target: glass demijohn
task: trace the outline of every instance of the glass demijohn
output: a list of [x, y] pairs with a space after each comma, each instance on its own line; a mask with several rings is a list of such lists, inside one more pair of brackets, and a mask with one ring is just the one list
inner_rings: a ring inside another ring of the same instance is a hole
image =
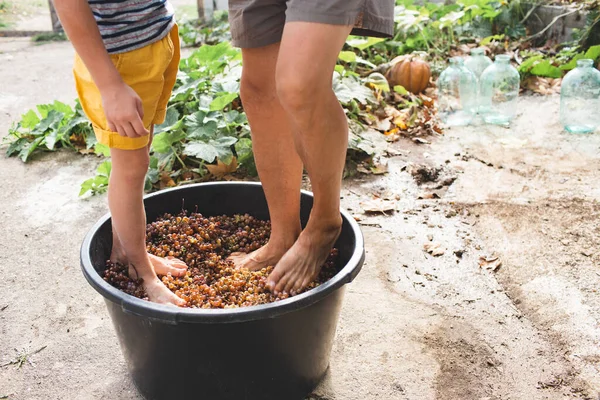
[[590, 59], [582, 59], [577, 61], [577, 67], [567, 73], [563, 80], [561, 88], [560, 117], [562, 123], [568, 132], [577, 133], [593, 133], [600, 125], [600, 72], [593, 67], [593, 61]]
[[441, 74], [437, 82], [438, 94], [438, 114], [443, 122], [450, 126], [457, 126], [468, 125], [473, 119], [477, 105], [477, 80], [474, 74], [464, 66], [464, 62], [462, 58], [458, 57], [450, 58], [450, 65]]
[[520, 87], [520, 76], [518, 72], [510, 63], [510, 57], [507, 55], [499, 55], [495, 57], [495, 62], [482, 73], [480, 80], [480, 105], [479, 110], [483, 115], [484, 121], [491, 124], [508, 125], [515, 116], [517, 109], [518, 94]]

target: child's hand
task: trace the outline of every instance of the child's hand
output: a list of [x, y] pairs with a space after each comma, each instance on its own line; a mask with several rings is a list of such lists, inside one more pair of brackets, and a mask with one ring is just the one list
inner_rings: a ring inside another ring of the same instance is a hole
[[119, 133], [119, 135], [133, 138], [149, 135], [149, 131], [145, 128], [142, 121], [144, 113], [141, 99], [133, 89], [123, 82], [108, 87], [102, 91], [102, 101], [105, 114], [108, 123], [108, 127], [111, 131]]

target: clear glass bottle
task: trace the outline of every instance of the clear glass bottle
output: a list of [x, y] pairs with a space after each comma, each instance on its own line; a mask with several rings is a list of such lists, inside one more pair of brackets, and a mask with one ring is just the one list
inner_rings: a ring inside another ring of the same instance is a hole
[[477, 104], [477, 80], [474, 74], [464, 66], [464, 60], [459, 57], [454, 57], [449, 60], [449, 65], [440, 75], [437, 82], [438, 96], [438, 115], [443, 122], [450, 126], [462, 126], [470, 124], [474, 117]]
[[486, 68], [493, 64], [491, 59], [485, 55], [485, 50], [482, 48], [475, 48], [470, 51], [470, 55], [465, 61], [465, 66], [475, 75], [478, 80], [483, 72]]
[[593, 133], [600, 125], [600, 72], [593, 67], [593, 60], [589, 59], [582, 59], [577, 61], [577, 67], [565, 75], [561, 87], [560, 118], [561, 122], [564, 126], [566, 131], [574, 133]]
[[517, 109], [518, 94], [520, 87], [520, 76], [517, 70], [510, 63], [510, 57], [507, 55], [497, 55], [492, 65], [485, 69], [480, 78], [480, 104], [479, 111], [482, 115], [485, 122], [490, 124], [507, 125], [514, 119]]

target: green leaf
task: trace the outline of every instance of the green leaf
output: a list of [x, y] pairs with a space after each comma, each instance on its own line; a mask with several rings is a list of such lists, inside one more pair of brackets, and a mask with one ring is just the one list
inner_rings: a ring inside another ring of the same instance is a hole
[[37, 114], [33, 110], [29, 110], [27, 113], [22, 116], [22, 119], [20, 123], [21, 127], [25, 128], [26, 129], [33, 129], [40, 121], [40, 119]]
[[212, 145], [207, 143], [201, 142], [190, 142], [185, 145], [184, 150], [184, 154], [191, 156], [196, 157], [209, 163], [212, 163], [217, 158], [219, 153], [216, 148]]
[[386, 40], [385, 38], [379, 38], [373, 37], [363, 38], [354, 36], [350, 36], [346, 43], [350, 46], [356, 48], [360, 50], [364, 50], [370, 47], [382, 42]]
[[396, 93], [397, 93], [404, 96], [408, 94], [408, 92], [404, 87], [400, 85], [397, 85], [393, 88]]
[[227, 106], [233, 102], [238, 96], [238, 94], [236, 93], [227, 93], [216, 98], [210, 103], [209, 110], [213, 111], [217, 111], [222, 110]]
[[79, 194], [80, 197], [86, 194], [87, 192], [92, 191], [93, 186], [94, 182], [94, 178], [89, 178], [91, 179], [88, 179], [81, 184], [81, 188]]
[[338, 57], [341, 61], [343, 61], [347, 63], [351, 63], [356, 62], [357, 58], [356, 54], [354, 52], [350, 51], [341, 51]]
[[104, 176], [97, 176], [87, 180], [82, 183], [81, 188], [79, 195], [80, 197], [84, 195], [89, 192], [93, 195], [105, 192], [108, 187], [108, 177]]
[[27, 162], [28, 159], [32, 153], [36, 150], [39, 145], [45, 138], [42, 136], [36, 138], [33, 142], [29, 143], [28, 143], [22, 147], [19, 153], [19, 156], [23, 162]]
[[162, 132], [154, 136], [151, 147], [154, 152], [161, 153], [167, 153], [170, 151], [173, 144], [182, 140], [186, 137], [186, 133], [181, 130], [176, 130], [174, 131]]
[[336, 65], [334, 69], [335, 71], [336, 72], [342, 76], [346, 75], [345, 74], [345, 70], [344, 66], [340, 65]]
[[187, 143], [184, 148], [184, 154], [191, 156], [196, 157], [209, 163], [212, 163], [218, 157], [224, 162], [232, 157], [231, 146], [236, 143], [238, 139], [233, 137], [227, 137], [225, 136], [205, 142], [196, 141]]
[[188, 138], [193, 139], [198, 139], [209, 138], [214, 137], [218, 129], [217, 122], [213, 121], [207, 121], [204, 125], [200, 126], [196, 126], [193, 130], [188, 131]]
[[27, 146], [29, 142], [26, 138], [20, 138], [10, 144], [7, 149], [6, 154], [8, 157], [12, 156], [21, 152], [25, 146]]
[[68, 105], [57, 100], [52, 104], [52, 108], [58, 112], [60, 112], [64, 114], [67, 118], [71, 118], [71, 116], [75, 114], [75, 111]]
[[538, 76], [554, 78], [558, 78], [562, 77], [563, 73], [561, 69], [557, 67], [552, 65], [549, 60], [542, 60], [533, 67], [530, 71], [531, 74]]
[[44, 134], [49, 129], [56, 130], [62, 121], [64, 117], [64, 113], [53, 109], [48, 112], [47, 116], [42, 119], [38, 125], [34, 128], [34, 134]]
[[256, 176], [257, 174], [253, 153], [252, 147], [252, 143], [251, 139], [247, 138], [239, 139], [235, 146], [236, 153], [239, 164], [245, 168], [250, 175]]
[[[97, 139], [94, 133], [92, 132], [88, 132], [85, 134], [86, 148], [89, 149], [94, 148], [94, 151], [98, 154], [100, 154], [97, 149], [96, 146], [98, 144]], [[107, 147], [108, 149], [108, 146], [104, 146]]]
[[574, 69], [577, 65], [577, 61], [584, 58], [584, 54], [583, 53], [579, 53], [574, 56], [568, 63], [560, 66], [559, 68], [564, 71], [568, 71]]
[[97, 142], [94, 146], [94, 152], [97, 154], [102, 155], [106, 157], [110, 157], [110, 148], [107, 146], [101, 143]]
[[45, 140], [44, 142], [48, 150], [54, 150], [56, 143], [58, 140], [59, 131], [55, 129], [56, 130], [53, 130], [45, 136]]
[[370, 84], [375, 88], [384, 92], [389, 92], [390, 90], [389, 84], [387, 80], [382, 74], [378, 73], [372, 73], [367, 77], [366, 82]]
[[591, 46], [586, 52], [584, 58], [587, 59], [597, 60], [600, 56], [600, 45], [594, 45], [596, 46]]
[[112, 165], [111, 161], [105, 161], [99, 165], [97, 169], [97, 174], [100, 176], [110, 177], [111, 169]]
[[235, 110], [232, 110], [225, 113], [224, 114], [224, 120], [227, 125], [236, 125], [238, 126], [244, 124], [248, 122], [247, 119], [246, 115]]
[[479, 44], [481, 46], [486, 46], [492, 42], [493, 41], [499, 41], [503, 39], [504, 39], [505, 35], [503, 34], [497, 34], [499, 35], [495, 35], [489, 36], [481, 40]]
[[362, 104], [367, 104], [368, 100], [373, 102], [376, 100], [372, 91], [361, 83], [358, 79], [349, 77], [341, 77], [335, 73], [333, 81], [333, 89], [340, 102], [346, 104], [354, 99], [358, 101]]
[[154, 130], [154, 134], [158, 134], [165, 131], [169, 130], [175, 125], [176, 125], [179, 120], [180, 115], [175, 107], [169, 107], [167, 110], [165, 120], [162, 124], [155, 126]]
[[527, 59], [522, 63], [520, 64], [519, 69], [518, 67], [519, 72], [528, 72], [532, 68], [535, 63], [543, 59], [543, 55], [537, 55], [531, 57]]

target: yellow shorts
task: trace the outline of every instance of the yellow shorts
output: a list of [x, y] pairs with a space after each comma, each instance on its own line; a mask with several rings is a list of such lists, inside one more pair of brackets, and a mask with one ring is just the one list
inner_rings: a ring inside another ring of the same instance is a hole
[[[166, 37], [142, 48], [119, 54], [110, 55], [115, 66], [120, 73], [125, 83], [131, 87], [140, 97], [143, 104], [144, 114], [143, 121], [145, 126], [148, 130], [155, 124], [161, 124], [165, 118], [167, 105], [176, 80], [180, 58], [180, 48], [177, 24]], [[142, 148], [148, 145], [151, 139], [150, 135], [134, 138], [124, 137], [108, 129], [108, 125], [102, 105], [101, 95], [90, 74], [80, 58], [76, 56], [73, 70], [78, 94], [82, 107], [93, 126], [98, 141], [112, 148], [127, 150], [133, 150]]]

